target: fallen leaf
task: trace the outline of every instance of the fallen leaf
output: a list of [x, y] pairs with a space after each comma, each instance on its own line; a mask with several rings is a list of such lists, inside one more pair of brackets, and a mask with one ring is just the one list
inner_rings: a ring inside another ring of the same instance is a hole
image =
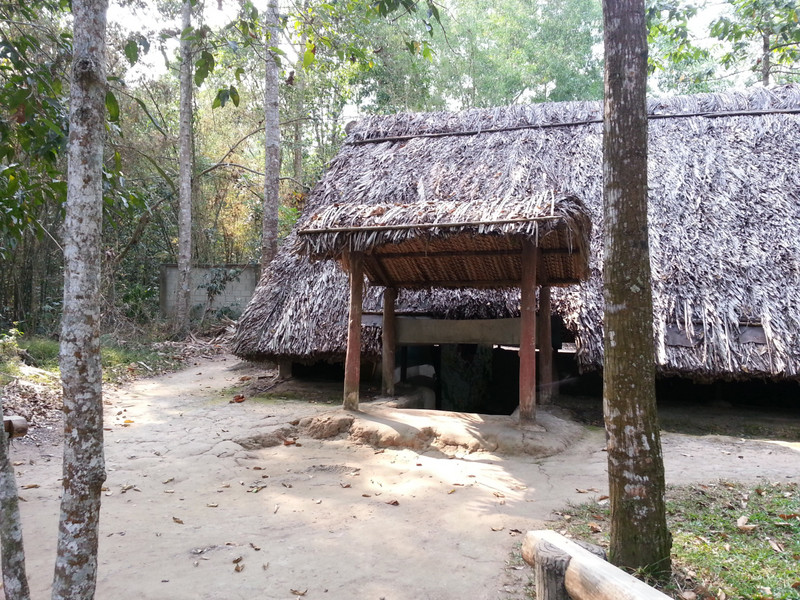
[[180, 524], [184, 524], [184, 523], [180, 518], [176, 517], [172, 517], [172, 519], [175, 523]]
[[206, 506], [210, 508], [216, 508], [220, 505], [217, 503], [207, 503], [207, 505]]
[[123, 421], [123, 423], [128, 424], [134, 423], [134, 420], [128, 419], [127, 419]]
[[800, 589], [800, 581], [796, 581], [798, 582], [793, 583], [791, 587], [794, 589]]
[[240, 555], [232, 560], [232, 563], [236, 564], [240, 563], [243, 559], [243, 556]]
[[251, 548], [255, 550], [256, 551], [260, 551], [261, 549], [261, 547], [257, 546], [251, 542], [250, 544]]
[[171, 477], [167, 479], [163, 481], [162, 480], [162, 484], [168, 484], [174, 481], [176, 479], [173, 477]]
[[793, 513], [789, 514], [779, 514], [778, 516], [782, 519], [787, 521], [793, 519], [800, 519], [800, 513]]
[[502, 527], [493, 527], [490, 529], [494, 532], [498, 532], [503, 530], [505, 528], [501, 526]]
[[244, 570], [245, 566], [243, 563], [239, 563], [235, 565], [234, 570], [236, 572], [241, 572]]
[[683, 600], [695, 600], [697, 599], [697, 595], [695, 592], [691, 591], [685, 591], [680, 594], [680, 598]]
[[369, 494], [362, 494], [362, 497], [368, 498], [372, 496]]
[[770, 539], [768, 539], [768, 541], [770, 545], [776, 552], [780, 553], [784, 552], [785, 548], [783, 544], [774, 540]]
[[454, 489], [449, 490], [447, 493], [449, 494], [453, 494], [456, 490]]
[[609, 499], [609, 496], [607, 495], [602, 495], [597, 498], [598, 503], [599, 502]]
[[576, 492], [579, 493], [583, 494], [588, 493], [588, 490], [586, 489], [576, 488]]
[[400, 503], [396, 500], [385, 501], [386, 504], [394, 506], [398, 506], [399, 504]]
[[245, 401], [245, 396], [241, 394], [236, 394], [230, 402], [231, 403], [241, 403]]
[[494, 496], [499, 498], [503, 498], [506, 496], [500, 492], [495, 491], [493, 494]]
[[307, 589], [302, 591], [297, 590], [295, 589], [291, 589], [290, 592], [291, 593], [298, 596], [305, 596], [307, 592]]
[[509, 532], [509, 534], [513, 536], [516, 535], [521, 535], [522, 533], [522, 531], [518, 529], [510, 529]]
[[21, 489], [26, 490], [31, 489], [35, 489], [40, 487], [39, 484], [28, 484], [21, 486]]
[[349, 483], [340, 483], [340, 487], [345, 488], [351, 488], [351, 484]]
[[286, 447], [287, 446], [296, 444], [296, 439], [285, 439], [284, 441], [283, 439], [283, 443]]
[[756, 526], [758, 525], [748, 524], [749, 518], [743, 515], [736, 520], [737, 528], [741, 531], [747, 533], [751, 532], [758, 527]]
[[594, 522], [589, 522], [588, 525], [590, 529], [593, 533], [598, 533], [602, 532], [602, 528], [598, 523]]

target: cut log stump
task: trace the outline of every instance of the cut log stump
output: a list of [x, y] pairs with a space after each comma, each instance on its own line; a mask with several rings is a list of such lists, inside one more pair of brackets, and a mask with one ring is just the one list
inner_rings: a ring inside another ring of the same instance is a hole
[[28, 427], [28, 422], [24, 417], [18, 416], [3, 416], [3, 422], [4, 432], [11, 438], [23, 437], [27, 433]]

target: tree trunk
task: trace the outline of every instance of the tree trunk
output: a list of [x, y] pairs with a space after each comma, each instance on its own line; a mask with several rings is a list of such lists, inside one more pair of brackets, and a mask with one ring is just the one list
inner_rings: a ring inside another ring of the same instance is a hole
[[[303, 194], [304, 188], [302, 187], [303, 179], [303, 129], [305, 122], [305, 103], [306, 73], [303, 67], [303, 58], [308, 37], [307, 26], [304, 24], [299, 43], [298, 53], [299, 59], [296, 64], [294, 85], [297, 98], [295, 121], [293, 127], [293, 175], [298, 184], [298, 192]], [[303, 15], [307, 14], [309, 6], [309, 0], [303, 0]]]
[[[28, 600], [30, 596], [25, 567], [25, 559], [17, 491], [13, 465], [10, 460], [8, 442], [10, 435], [5, 432], [5, 421], [4, 426], [0, 433], [0, 553], [2, 557], [1, 565], [3, 589], [6, 600]], [[0, 421], [3, 421], [2, 400], [0, 397]]]
[[[178, 277], [175, 326], [178, 335], [185, 335], [189, 329], [191, 291], [190, 287], [192, 248], [192, 205], [193, 145], [192, 120], [193, 114], [192, 99], [193, 93], [192, 70], [192, 41], [182, 38], [180, 42], [181, 63], [180, 68], [180, 106], [179, 129], [179, 204]], [[182, 7], [182, 31], [186, 31], [191, 25], [192, 6], [190, 0], [184, 0]]]
[[605, 311], [604, 338], [604, 409], [606, 426], [612, 527], [611, 532], [610, 559], [614, 564], [634, 569], [644, 568], [658, 575], [669, 574], [671, 538], [666, 525], [664, 501], [664, 471], [656, 406], [652, 301], [647, 214], [647, 128], [646, 95], [647, 43], [643, 0], [604, 0], [605, 48], [604, 173], [604, 289]]
[[103, 182], [102, 173], [106, 84], [106, 50], [105, 39], [107, 0], [73, 0], [74, 29], [73, 60], [70, 94], [70, 126], [67, 175], [68, 188], [64, 229], [64, 294], [60, 350], [60, 364], [65, 418], [63, 468], [63, 483], [57, 552], [52, 590], [53, 600], [88, 600], [94, 597], [96, 583], [98, 536], [101, 490], [104, 480], [102, 378], [100, 359], [99, 328], [100, 257]]
[[762, 60], [761, 69], [762, 83], [765, 87], [769, 86], [770, 81], [771, 63], [770, 59], [771, 55], [771, 51], [770, 34], [765, 31], [762, 35]]
[[269, 46], [276, 46], [278, 41], [279, 13], [276, 0], [269, 0], [266, 18], [268, 35], [266, 41], [267, 49], [266, 56], [264, 109], [265, 113], [265, 175], [263, 209], [261, 266], [264, 271], [277, 253], [280, 162], [279, 82], [279, 73], [278, 56], [269, 50]]

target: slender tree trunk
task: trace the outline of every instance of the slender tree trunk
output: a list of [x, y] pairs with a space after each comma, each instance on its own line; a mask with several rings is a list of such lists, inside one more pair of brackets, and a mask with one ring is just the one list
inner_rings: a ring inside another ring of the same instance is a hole
[[771, 51], [770, 34], [765, 32], [762, 35], [762, 60], [761, 67], [762, 83], [765, 87], [769, 86], [770, 81], [771, 63], [770, 59], [771, 55]]
[[278, 56], [269, 50], [269, 46], [277, 46], [279, 19], [277, 0], [270, 0], [267, 9], [266, 20], [267, 24], [265, 84], [264, 110], [265, 114], [265, 175], [263, 209], [261, 267], [265, 270], [277, 252], [280, 161], [279, 83], [279, 73]]
[[64, 294], [60, 350], [60, 362], [65, 420], [63, 468], [63, 488], [52, 596], [54, 600], [88, 600], [94, 597], [96, 583], [99, 516], [102, 484], [104, 479], [102, 380], [99, 337], [99, 301], [101, 266], [100, 253], [102, 216], [102, 173], [106, 84], [106, 52], [105, 39], [107, 0], [73, 0], [74, 29], [73, 60], [70, 93], [70, 126], [67, 175], [68, 188], [64, 229]]
[[[21, 520], [19, 510], [17, 489], [13, 466], [10, 460], [9, 453], [8, 437], [4, 430], [0, 427], [0, 553], [2, 557], [1, 569], [4, 594], [6, 600], [29, 600], [30, 596], [26, 573]], [[2, 422], [2, 401], [0, 397], [0, 422]]]
[[647, 569], [658, 575], [669, 573], [671, 537], [666, 525], [664, 499], [664, 470], [656, 406], [651, 276], [647, 216], [647, 128], [646, 95], [647, 42], [643, 0], [604, 0], [605, 51], [604, 180], [604, 285], [605, 307], [604, 344], [604, 407], [606, 427], [612, 527], [611, 532], [610, 560], [619, 566]]
[[[305, 118], [305, 105], [306, 73], [303, 67], [303, 57], [308, 37], [307, 31], [304, 27], [301, 33], [299, 44], [299, 50], [298, 54], [300, 58], [296, 65], [295, 81], [294, 85], [297, 98], [295, 121], [293, 127], [293, 175], [296, 181], [302, 184], [303, 180], [303, 130]], [[303, 6], [304, 16], [307, 12], [309, 7], [309, 0], [304, 0]], [[298, 185], [298, 192], [303, 193], [302, 185]]]
[[[183, 335], [189, 331], [191, 262], [192, 252], [192, 181], [194, 161], [192, 131], [192, 97], [193, 93], [192, 70], [192, 40], [181, 39], [180, 44], [181, 61], [180, 75], [179, 172], [179, 230], [178, 253], [178, 277], [176, 311], [176, 333]], [[191, 25], [191, 14], [192, 8], [190, 0], [184, 0], [182, 7], [182, 31], [186, 31]]]

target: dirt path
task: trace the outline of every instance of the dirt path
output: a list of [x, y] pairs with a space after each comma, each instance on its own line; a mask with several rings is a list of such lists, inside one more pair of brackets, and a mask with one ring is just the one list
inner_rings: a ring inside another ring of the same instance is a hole
[[[241, 378], [256, 375], [255, 370], [226, 356], [169, 375], [137, 382], [107, 394], [107, 491], [103, 501], [98, 598], [121, 600], [166, 600], [282, 598], [391, 600], [522, 599], [529, 571], [507, 563], [525, 530], [538, 527], [566, 502], [578, 502], [607, 491], [603, 431], [590, 429], [562, 454], [545, 459], [477, 453], [452, 456], [434, 449], [419, 453], [408, 449], [377, 449], [342, 439], [319, 441], [301, 435], [294, 444], [247, 450], [235, 441], [278, 433], [288, 422], [331, 409], [328, 405], [296, 401], [229, 403]], [[675, 483], [721, 479], [800, 480], [800, 447], [726, 438], [665, 434], [664, 443], [668, 479]], [[24, 531], [33, 599], [48, 599], [54, 557], [60, 483], [60, 447], [17, 442], [12, 450], [23, 498]]]

